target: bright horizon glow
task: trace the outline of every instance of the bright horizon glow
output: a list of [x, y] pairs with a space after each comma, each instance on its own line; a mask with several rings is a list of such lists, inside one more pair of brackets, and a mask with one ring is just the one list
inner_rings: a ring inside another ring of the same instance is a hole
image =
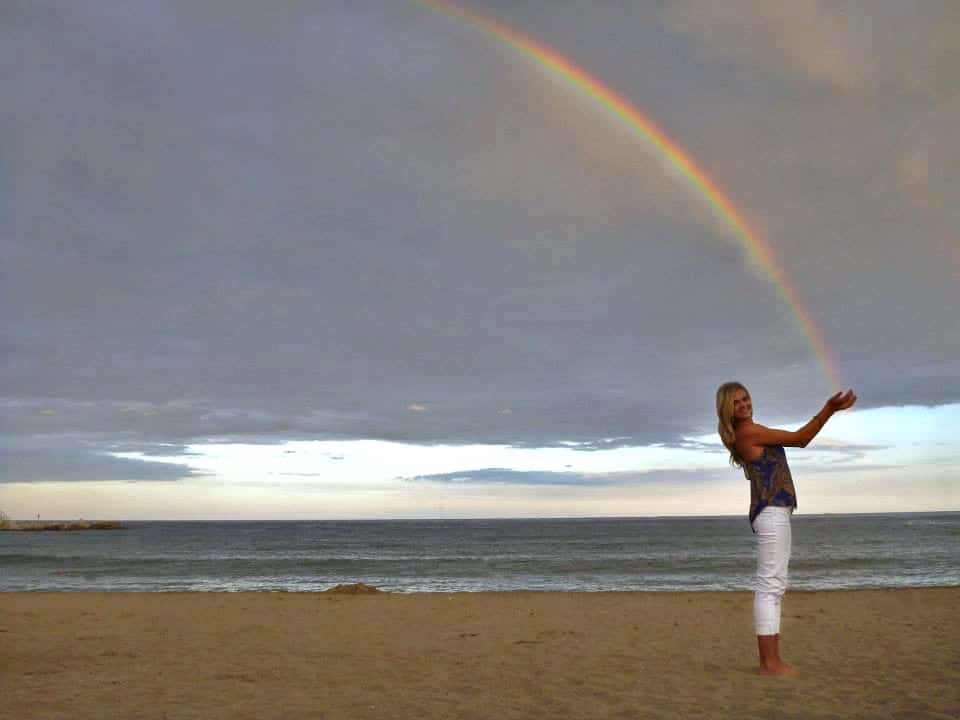
[[[535, 448], [483, 445], [411, 445], [372, 440], [286, 442], [274, 445], [250, 444], [192, 445], [189, 456], [159, 457], [115, 452], [118, 457], [181, 463], [204, 475], [177, 481], [8, 483], [1, 487], [0, 507], [14, 518], [29, 519], [39, 513], [48, 519], [290, 519], [416, 519], [439, 518], [721, 516], [743, 514], [749, 492], [740, 471], [728, 465], [727, 456], [714, 433], [689, 438], [689, 448], [650, 446], [585, 451], [567, 447]], [[871, 409], [836, 415], [810, 448], [787, 450], [798, 487], [801, 514], [960, 511], [960, 442], [948, 432], [960, 424], [960, 403], [929, 408], [915, 406]], [[437, 474], [467, 478], [488, 467], [507, 470], [502, 482], [415, 479]], [[535, 483], [510, 473], [534, 473]], [[794, 429], [806, 421], [778, 424]], [[902, 487], [911, 486], [910, 497], [903, 497]]]

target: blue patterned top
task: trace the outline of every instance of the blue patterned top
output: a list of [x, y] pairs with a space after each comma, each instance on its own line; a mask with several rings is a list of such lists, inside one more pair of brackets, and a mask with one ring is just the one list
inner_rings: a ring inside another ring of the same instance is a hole
[[758, 460], [745, 462], [743, 466], [746, 475], [751, 485], [751, 499], [749, 517], [751, 525], [758, 514], [768, 506], [775, 506], [797, 508], [796, 493], [783, 446], [765, 446]]

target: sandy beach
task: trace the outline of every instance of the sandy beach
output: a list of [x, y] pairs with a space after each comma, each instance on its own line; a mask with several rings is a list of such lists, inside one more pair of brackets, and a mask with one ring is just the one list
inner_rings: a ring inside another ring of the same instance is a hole
[[0, 593], [0, 693], [5, 718], [685, 718], [960, 718], [960, 588], [864, 591], [789, 592], [785, 600], [782, 643], [784, 657], [803, 672], [795, 679], [757, 677], [755, 639], [751, 634], [751, 595], [743, 593], [510, 593], [353, 595], [324, 593]]

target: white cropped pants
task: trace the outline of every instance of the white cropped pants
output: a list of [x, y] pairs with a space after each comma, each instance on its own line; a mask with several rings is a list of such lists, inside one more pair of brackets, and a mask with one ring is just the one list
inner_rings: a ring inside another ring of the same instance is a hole
[[753, 522], [758, 542], [757, 586], [754, 601], [754, 622], [757, 635], [775, 635], [780, 633], [781, 602], [787, 587], [789, 562], [791, 551], [791, 508], [786, 507], [768, 506], [762, 510]]

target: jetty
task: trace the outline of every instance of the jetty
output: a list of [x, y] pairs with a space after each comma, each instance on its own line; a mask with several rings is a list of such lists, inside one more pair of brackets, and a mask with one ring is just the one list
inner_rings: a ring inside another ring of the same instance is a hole
[[0, 531], [71, 531], [94, 530], [110, 530], [127, 529], [121, 523], [114, 521], [88, 521], [83, 519], [66, 521], [14, 521], [0, 510]]

